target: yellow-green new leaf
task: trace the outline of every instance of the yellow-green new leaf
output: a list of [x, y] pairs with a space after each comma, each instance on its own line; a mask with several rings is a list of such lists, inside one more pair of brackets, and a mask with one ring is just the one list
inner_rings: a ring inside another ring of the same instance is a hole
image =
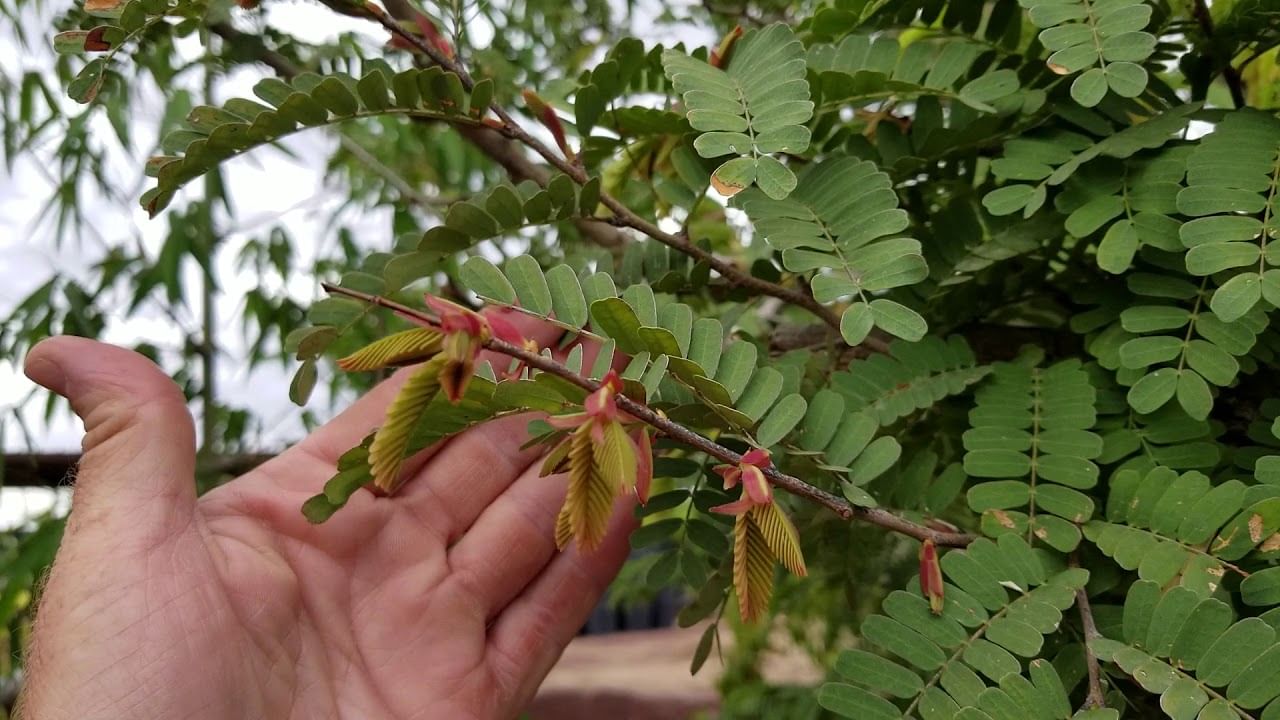
[[799, 542], [798, 532], [783, 510], [775, 503], [768, 503], [753, 508], [749, 515], [751, 522], [755, 524], [773, 555], [793, 574], [800, 577], [807, 576], [807, 570]]
[[623, 489], [635, 488], [637, 474], [637, 457], [634, 445], [619, 422], [612, 421], [605, 424], [603, 431], [603, 442], [593, 446], [594, 459], [600, 475], [610, 484]]
[[431, 328], [413, 328], [384, 337], [341, 359], [337, 363], [341, 369], [352, 372], [369, 371], [388, 367], [405, 365], [424, 360], [440, 352], [443, 334]]
[[393, 493], [401, 484], [400, 471], [413, 429], [440, 388], [438, 376], [444, 358], [440, 356], [429, 361], [412, 374], [390, 405], [384, 424], [377, 431], [369, 451], [369, 462], [372, 472], [375, 486], [387, 493]]
[[734, 533], [734, 567], [733, 578], [741, 616], [746, 623], [754, 622], [767, 613], [772, 592], [774, 577], [774, 556], [764, 535], [746, 513], [736, 518]]
[[601, 473], [596, 461], [595, 452], [589, 430], [585, 426], [571, 435], [569, 457], [569, 484], [561, 519], [557, 523], [557, 543], [563, 550], [566, 537], [559, 524], [566, 521], [571, 536], [584, 552], [592, 552], [600, 546], [607, 532], [614, 500], [619, 490], [619, 479], [606, 477]]

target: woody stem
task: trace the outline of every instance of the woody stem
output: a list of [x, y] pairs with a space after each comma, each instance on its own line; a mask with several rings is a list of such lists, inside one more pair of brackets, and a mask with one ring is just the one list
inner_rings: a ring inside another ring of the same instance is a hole
[[[695, 244], [686, 236], [669, 233], [637, 214], [618, 199], [606, 193], [601, 193], [600, 202], [612, 212], [611, 224], [636, 230], [677, 251], [706, 263], [730, 284], [773, 297], [806, 310], [834, 329], [839, 330], [840, 317], [835, 311], [818, 302], [809, 293], [779, 285], [757, 277]], [[499, 132], [527, 147], [578, 184], [583, 185], [590, 179], [586, 171], [529, 133], [496, 101], [488, 108], [497, 118]], [[465, 89], [470, 90], [474, 84], [465, 67], [420, 36], [408, 31], [396, 20], [377, 10], [369, 15], [390, 32], [426, 55], [440, 67], [457, 75]], [[366, 3], [367, 8], [376, 7]]]
[[[845, 520], [860, 520], [923, 541], [930, 538], [938, 546], [966, 547], [975, 537], [965, 533], [940, 531], [914, 522], [887, 510], [856, 506], [844, 499], [770, 466], [762, 471], [772, 485], [829, 509]], [[742, 460], [741, 455], [659, 414], [646, 405], [619, 394], [615, 399], [620, 409], [671, 438], [729, 464], [736, 465]], [[579, 374], [553, 359], [497, 338], [490, 338], [483, 343], [485, 349], [515, 358], [528, 366], [558, 376], [590, 393], [602, 387], [600, 382]], [[322, 287], [328, 292], [387, 308], [411, 321], [434, 326], [439, 322], [432, 316], [386, 298], [324, 283]]]

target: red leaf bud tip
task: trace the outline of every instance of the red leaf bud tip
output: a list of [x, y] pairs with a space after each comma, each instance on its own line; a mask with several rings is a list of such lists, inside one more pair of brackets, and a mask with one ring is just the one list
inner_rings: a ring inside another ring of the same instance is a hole
[[550, 131], [559, 149], [571, 162], [576, 156], [568, 144], [563, 126], [558, 116], [552, 107], [530, 89], [522, 90], [522, 96], [528, 106], [540, 123]]
[[736, 515], [747, 511], [756, 506], [766, 505], [772, 502], [772, 489], [762, 470], [771, 466], [771, 460], [768, 451], [756, 447], [742, 456], [737, 466], [721, 465], [712, 469], [724, 478], [724, 489], [731, 489], [741, 482], [743, 486], [742, 494], [738, 500], [724, 505], [713, 507], [712, 511], [727, 514]]
[[414, 19], [419, 30], [429, 43], [443, 54], [447, 59], [454, 59], [455, 55], [454, 49], [439, 31], [435, 23], [422, 13], [417, 13]]
[[637, 457], [637, 470], [635, 492], [637, 499], [641, 505], [647, 504], [653, 476], [653, 469], [652, 446], [648, 429], [641, 427], [633, 431], [632, 440], [636, 447]]
[[737, 40], [742, 36], [743, 32], [741, 25], [737, 26], [724, 37], [716, 49], [712, 50], [709, 56], [709, 64], [713, 67], [722, 68], [727, 64], [730, 55]]
[[[452, 46], [439, 31], [435, 23], [427, 16], [419, 12], [414, 15], [412, 28], [406, 27], [406, 21], [400, 23], [400, 27], [406, 32], [421, 36], [423, 40], [437, 50], [448, 59], [455, 59], [455, 52]], [[398, 33], [393, 33], [389, 43], [390, 47], [412, 51], [421, 51], [420, 46], [408, 40]], [[386, 16], [382, 8], [368, 1], [364, 8], [372, 15]]]
[[944, 608], [944, 588], [942, 574], [935, 544], [931, 539], [926, 539], [921, 548], [919, 556], [920, 563], [919, 576], [922, 594], [928, 599], [931, 611], [935, 615], [941, 615]]

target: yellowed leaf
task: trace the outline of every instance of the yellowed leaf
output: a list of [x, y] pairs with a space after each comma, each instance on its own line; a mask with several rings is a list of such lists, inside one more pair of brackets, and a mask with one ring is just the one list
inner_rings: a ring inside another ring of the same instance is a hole
[[713, 174], [710, 179], [712, 187], [721, 195], [727, 197], [731, 197], [744, 190], [746, 186], [735, 183], [726, 182], [717, 176]]

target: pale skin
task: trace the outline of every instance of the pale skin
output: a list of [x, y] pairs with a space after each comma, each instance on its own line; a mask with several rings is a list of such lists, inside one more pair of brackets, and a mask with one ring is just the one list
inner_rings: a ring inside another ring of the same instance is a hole
[[[60, 337], [42, 342], [27, 355], [26, 372], [32, 380], [67, 398], [87, 429], [66, 535], [40, 600], [18, 717], [33, 720], [149, 719], [486, 719], [518, 716], [625, 560], [633, 518], [627, 499], [620, 499], [607, 539], [596, 553], [558, 552], [552, 540], [555, 517], [564, 494], [563, 477], [539, 478], [538, 449], [522, 450], [528, 417], [505, 418], [463, 433], [413, 460], [412, 478], [395, 498], [377, 498], [363, 491], [323, 526], [309, 525], [298, 509], [333, 474], [335, 459], [377, 425], [399, 382], [393, 377], [291, 449], [259, 468], [196, 499], [194, 482], [195, 444], [191, 417], [176, 384], [150, 361], [130, 351], [80, 338]], [[526, 323], [523, 330], [544, 344], [555, 340], [554, 330]]]

